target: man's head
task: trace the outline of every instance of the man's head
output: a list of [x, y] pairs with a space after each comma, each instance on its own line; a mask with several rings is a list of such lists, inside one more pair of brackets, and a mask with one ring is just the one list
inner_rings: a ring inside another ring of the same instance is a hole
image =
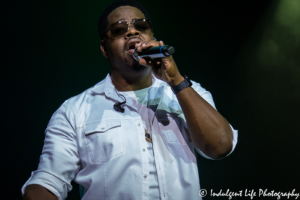
[[[106, 31], [109, 26], [109, 23], [107, 18], [111, 12], [118, 8], [122, 6], [129, 6], [134, 7], [141, 11], [144, 14], [145, 18], [149, 19], [150, 21], [150, 16], [146, 10], [142, 5], [138, 3], [133, 0], [116, 0], [107, 7], [102, 13], [99, 19], [98, 24], [98, 32], [101, 39], [105, 39], [104, 38], [106, 35]], [[152, 30], [153, 32], [153, 28], [152, 26]]]
[[[152, 25], [149, 22], [149, 16], [146, 10], [139, 4], [131, 0], [117, 0], [109, 6], [106, 9], [102, 14], [99, 20], [98, 30], [101, 38], [101, 50], [104, 56], [109, 59], [111, 64], [112, 70], [123, 71], [140, 71], [146, 68], [139, 65], [133, 60], [132, 55], [132, 51], [135, 44], [144, 41], [154, 40], [153, 39]], [[121, 29], [121, 34], [117, 26], [121, 24], [127, 28], [125, 29]], [[145, 18], [146, 20], [140, 21]]]

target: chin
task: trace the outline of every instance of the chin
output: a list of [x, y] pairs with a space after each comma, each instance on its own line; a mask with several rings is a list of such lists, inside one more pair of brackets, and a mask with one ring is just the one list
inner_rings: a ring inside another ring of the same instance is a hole
[[132, 64], [131, 69], [132, 67], [132, 71], [137, 72], [145, 71], [148, 67], [146, 66], [141, 65], [136, 61], [135, 60]]
[[148, 67], [141, 65], [135, 60], [131, 57], [130, 59], [126, 59], [126, 66], [131, 69], [132, 72], [140, 72], [146, 70]]

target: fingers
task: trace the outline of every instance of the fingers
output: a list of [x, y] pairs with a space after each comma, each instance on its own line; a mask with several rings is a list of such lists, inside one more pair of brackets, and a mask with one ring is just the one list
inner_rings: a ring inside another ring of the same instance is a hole
[[148, 57], [144, 57], [140, 59], [139, 62], [140, 65], [149, 66], [147, 67], [152, 67], [152, 62], [151, 58]]
[[155, 59], [154, 61], [153, 59], [152, 71], [155, 76], [159, 79], [163, 80], [162, 72], [164, 71], [163, 68], [161, 59]]
[[164, 45], [163, 41], [159, 41], [159, 45], [162, 46]]
[[161, 64], [161, 60], [159, 59], [153, 59], [149, 57], [144, 57], [139, 60], [139, 64], [142, 65], [154, 68], [157, 69], [155, 68], [160, 68]]
[[141, 52], [144, 48], [145, 49], [152, 47], [158, 46], [162, 46], [165, 44], [161, 41], [151, 40], [150, 41], [146, 41], [142, 42], [136, 44], [135, 47], [137, 50], [137, 51]]
[[[144, 66], [151, 67], [152, 67], [152, 70], [157, 73], [160, 71], [163, 66], [163, 62], [161, 58], [153, 59], [149, 57], [144, 57], [139, 60], [139, 64]], [[140, 52], [144, 49], [145, 49], [157, 46], [162, 46], [164, 45], [163, 41], [160, 41], [152, 40], [150, 41], [146, 41], [138, 43], [135, 46], [136, 50]]]

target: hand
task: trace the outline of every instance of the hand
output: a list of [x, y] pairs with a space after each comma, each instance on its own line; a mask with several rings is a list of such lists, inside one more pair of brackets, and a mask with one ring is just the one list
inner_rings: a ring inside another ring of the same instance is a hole
[[[166, 82], [171, 86], [177, 85], [178, 84], [184, 80], [184, 79], [181, 75], [174, 60], [172, 56], [168, 56], [170, 57], [152, 59], [152, 58], [148, 57], [144, 57], [139, 60], [139, 64], [145, 66], [152, 67], [152, 71], [155, 76], [160, 79]], [[145, 49], [157, 46], [162, 46], [165, 44], [161, 41], [152, 40], [150, 41], [143, 42], [136, 44], [135, 48], [136, 47], [137, 51], [141, 52], [144, 48]]]

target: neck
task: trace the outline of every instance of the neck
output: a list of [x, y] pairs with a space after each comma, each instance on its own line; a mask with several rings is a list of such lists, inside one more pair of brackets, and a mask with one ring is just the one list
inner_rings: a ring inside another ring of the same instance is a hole
[[130, 75], [126, 75], [122, 74], [118, 71], [116, 71], [112, 70], [111, 75], [112, 82], [117, 90], [120, 91], [133, 91], [143, 89], [151, 86], [152, 84], [152, 77], [151, 68], [146, 72], [148, 73], [139, 74], [135, 76]]

